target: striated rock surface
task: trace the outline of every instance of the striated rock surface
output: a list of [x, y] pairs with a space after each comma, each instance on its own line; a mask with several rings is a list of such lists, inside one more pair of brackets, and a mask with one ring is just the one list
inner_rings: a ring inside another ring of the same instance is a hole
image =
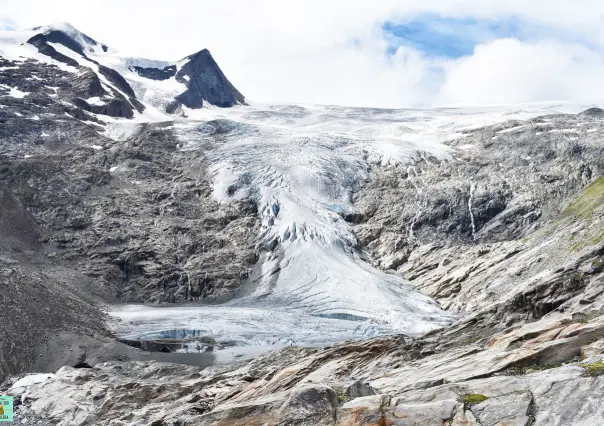
[[[597, 401], [603, 397], [604, 387], [600, 374], [604, 373], [601, 356], [564, 364], [537, 364], [534, 370], [518, 367], [534, 360], [533, 353], [557, 352], [559, 347], [571, 344], [572, 337], [555, 337], [547, 331], [526, 340], [508, 355], [509, 347], [504, 345], [526, 335], [527, 330], [507, 330], [492, 337], [502, 343], [461, 349], [438, 355], [414, 355], [403, 338], [391, 338], [336, 346], [319, 350], [292, 348], [260, 357], [246, 364], [201, 369], [154, 362], [140, 363], [102, 363], [91, 369], [64, 367], [48, 379], [25, 385], [6, 381], [7, 391], [22, 398], [17, 413], [32, 424], [44, 424], [42, 420], [59, 425], [109, 424], [218, 425], [280, 424], [379, 425], [441, 424], [458, 425], [534, 424], [539, 425], [596, 424], [604, 412]], [[361, 377], [377, 390], [378, 394], [358, 397], [346, 401], [338, 396], [343, 386], [352, 382], [354, 377]], [[574, 323], [564, 326], [564, 320], [557, 320], [563, 334], [584, 335], [590, 330], [603, 331], [603, 325]], [[473, 372], [471, 367], [493, 362], [492, 369]]]

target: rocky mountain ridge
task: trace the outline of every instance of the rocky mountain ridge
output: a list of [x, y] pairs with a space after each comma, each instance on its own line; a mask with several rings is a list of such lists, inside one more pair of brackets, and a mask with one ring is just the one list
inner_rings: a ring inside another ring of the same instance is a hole
[[[75, 74], [78, 81], [71, 93], [56, 93], [59, 103], [77, 108], [79, 117], [94, 121], [96, 115], [115, 117], [133, 118], [135, 113], [142, 114], [149, 105], [144, 105], [150, 100], [143, 98], [147, 88], [161, 91], [162, 87], [152, 83], [157, 80], [162, 81], [169, 92], [161, 105], [152, 105], [164, 112], [175, 113], [182, 106], [193, 109], [202, 107], [205, 102], [222, 108], [244, 103], [245, 99], [227, 79], [206, 48], [173, 64], [141, 59], [120, 57], [118, 53], [65, 23], [58, 23], [21, 32], [6, 32], [1, 43], [5, 45], [3, 59], [11, 62], [5, 64], [11, 68], [22, 62], [20, 58], [37, 58], [56, 66], [69, 73]], [[33, 46], [40, 55], [36, 56], [26, 49], [27, 44]], [[56, 82], [46, 79], [47, 85], [53, 87]], [[17, 78], [19, 73], [13, 70], [10, 75]], [[5, 86], [11, 87], [12, 81], [6, 81]]]

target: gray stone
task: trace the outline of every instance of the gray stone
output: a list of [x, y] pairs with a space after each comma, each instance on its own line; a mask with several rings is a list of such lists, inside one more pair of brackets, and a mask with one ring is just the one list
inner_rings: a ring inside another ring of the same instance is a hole
[[292, 391], [291, 395], [280, 410], [278, 417], [280, 425], [330, 425], [334, 423], [336, 419], [336, 410], [339, 404], [338, 397], [334, 390], [327, 386], [319, 385], [302, 385]]
[[374, 389], [368, 384], [360, 380], [357, 380], [346, 389], [345, 394], [353, 399], [355, 398], [369, 396], [373, 395], [377, 395], [379, 392]]

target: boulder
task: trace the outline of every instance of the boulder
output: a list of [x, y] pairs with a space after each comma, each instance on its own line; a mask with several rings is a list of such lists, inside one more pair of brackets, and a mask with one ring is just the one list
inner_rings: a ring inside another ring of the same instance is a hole
[[279, 421], [278, 425], [309, 425], [307, 426], [331, 425], [336, 421], [336, 411], [339, 404], [338, 396], [333, 389], [328, 386], [322, 385], [303, 385], [293, 390], [289, 398], [282, 407], [278, 415]]

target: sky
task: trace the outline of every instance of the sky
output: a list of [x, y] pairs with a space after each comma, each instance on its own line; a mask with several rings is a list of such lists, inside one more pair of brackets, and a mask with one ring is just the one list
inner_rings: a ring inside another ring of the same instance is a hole
[[604, 103], [604, 2], [591, 0], [311, 0], [180, 0], [176, 2], [128, 0], [0, 0], [0, 29], [13, 30], [64, 21], [124, 54], [155, 59], [176, 60], [207, 47], [231, 82], [251, 101], [275, 103], [331, 104], [391, 108], [467, 105], [492, 105], [555, 101]]

